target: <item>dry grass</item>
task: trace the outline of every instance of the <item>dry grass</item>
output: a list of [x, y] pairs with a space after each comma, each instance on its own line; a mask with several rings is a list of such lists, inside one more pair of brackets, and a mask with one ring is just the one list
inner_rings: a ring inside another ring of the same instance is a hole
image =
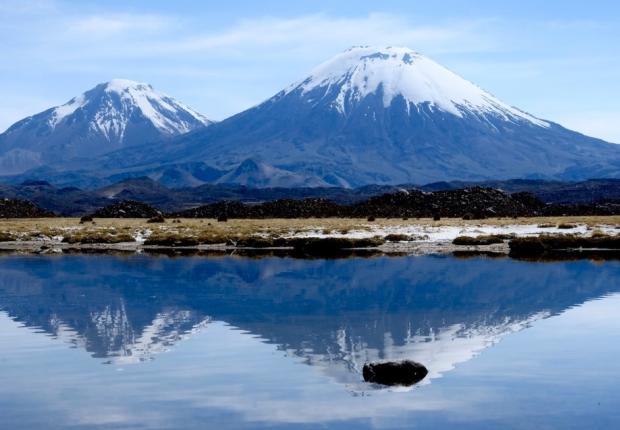
[[15, 234], [9, 232], [3, 231], [1, 232], [0, 233], [0, 242], [4, 242], [15, 241], [17, 238]]
[[389, 242], [402, 242], [415, 240], [415, 238], [409, 235], [403, 234], [389, 234], [385, 236], [385, 240]]
[[93, 244], [97, 243], [110, 244], [129, 242], [135, 241], [134, 237], [127, 231], [119, 231], [113, 228], [107, 228], [109, 229], [73, 231], [65, 233], [62, 242], [73, 244], [79, 243], [84, 244]]
[[[567, 223], [566, 222], [558, 224], [557, 228], [560, 229], [573, 229], [577, 227], [576, 225], [572, 223]], [[589, 225], [588, 227], [590, 227]]]
[[472, 246], [485, 245], [489, 245], [503, 243], [505, 239], [510, 238], [503, 235], [482, 235], [477, 237], [465, 236], [459, 236], [454, 239], [452, 243], [455, 245]]
[[510, 252], [514, 255], [538, 255], [553, 251], [564, 250], [587, 249], [595, 249], [620, 250], [620, 236], [614, 236], [602, 234], [591, 237], [586, 237], [574, 235], [559, 234], [553, 235], [541, 235], [537, 237], [532, 237], [516, 238], [510, 241]]
[[492, 218], [481, 220], [465, 220], [453, 218], [442, 218], [439, 222], [428, 219], [413, 219], [407, 220], [378, 218], [373, 222], [369, 222], [365, 219], [324, 218], [320, 219], [252, 219], [248, 220], [230, 219], [225, 223], [207, 219], [182, 219], [180, 223], [150, 224], [144, 219], [95, 219], [95, 223], [80, 224], [79, 218], [19, 219], [0, 220], [0, 238], [15, 238], [26, 240], [44, 237], [61, 236], [67, 238], [98, 238], [110, 240], [131, 239], [139, 232], [152, 231], [151, 240], [178, 240], [191, 238], [199, 243], [209, 244], [224, 243], [230, 240], [239, 240], [253, 236], [275, 237], [311, 231], [346, 232], [354, 230], [369, 230], [378, 228], [416, 225], [425, 226], [477, 226], [492, 225], [501, 226], [510, 225], [571, 224], [583, 224], [593, 228], [602, 225], [620, 225], [620, 216], [609, 217], [561, 217], [539, 218]]

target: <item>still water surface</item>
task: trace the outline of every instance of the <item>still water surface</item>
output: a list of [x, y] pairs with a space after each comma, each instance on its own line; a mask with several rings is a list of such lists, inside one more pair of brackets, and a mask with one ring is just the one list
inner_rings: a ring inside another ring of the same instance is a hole
[[[392, 257], [308, 260], [287, 258], [104, 256], [7, 256], [0, 259], [0, 429], [65, 429], [318, 428], [523, 429], [536, 428], [591, 429], [620, 429], [620, 263], [583, 261], [534, 263], [506, 259], [437, 257]], [[360, 369], [366, 361], [405, 358], [422, 362], [430, 371], [425, 380], [412, 388], [386, 389], [363, 383]]]

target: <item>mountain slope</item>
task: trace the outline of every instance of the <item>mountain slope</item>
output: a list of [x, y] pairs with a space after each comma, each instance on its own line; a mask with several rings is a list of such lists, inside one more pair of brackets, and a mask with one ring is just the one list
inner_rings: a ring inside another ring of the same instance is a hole
[[280, 184], [286, 184], [290, 187], [316, 187], [327, 186], [327, 183], [311, 175], [307, 177], [270, 166], [252, 159], [246, 159], [233, 170], [220, 177], [216, 182], [218, 184], [241, 184], [252, 187], [262, 188], [276, 186]]
[[154, 90], [150, 85], [121, 79], [116, 79], [99, 85], [64, 104], [19, 121], [0, 136], [0, 174], [5, 175], [17, 174], [39, 166], [57, 166], [63, 169], [80, 165], [81, 161], [109, 152], [150, 142], [159, 141], [186, 133], [211, 124], [209, 120], [192, 109], [169, 97]]
[[[265, 102], [211, 127], [176, 139], [161, 153], [143, 155], [144, 151], [122, 151], [105, 158], [102, 164], [108, 168], [181, 163], [190, 161], [202, 161], [220, 170], [232, 171], [249, 158], [267, 166], [338, 186], [357, 186], [367, 184], [425, 183], [448, 180], [476, 181], [493, 179], [530, 178], [578, 180], [594, 177], [620, 177], [620, 147], [566, 129], [557, 124], [542, 120], [510, 106], [431, 60], [409, 49], [356, 47], [341, 54], [318, 67], [306, 78], [290, 86]], [[247, 175], [237, 183], [253, 183]]]

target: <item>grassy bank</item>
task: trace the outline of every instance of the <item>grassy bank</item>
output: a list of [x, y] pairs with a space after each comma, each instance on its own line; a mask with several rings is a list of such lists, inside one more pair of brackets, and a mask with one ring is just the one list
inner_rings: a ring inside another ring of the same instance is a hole
[[[389, 243], [446, 241], [450, 243], [456, 238], [455, 245], [472, 246], [500, 243], [519, 232], [546, 231], [564, 232], [570, 234], [590, 235], [603, 227], [607, 234], [620, 234], [620, 216], [606, 217], [509, 218], [492, 218], [481, 220], [469, 220], [446, 218], [436, 221], [429, 219], [391, 219], [379, 218], [375, 220], [334, 218], [314, 219], [232, 219], [225, 222], [209, 219], [169, 219], [162, 223], [148, 223], [146, 219], [123, 219], [95, 218], [93, 222], [80, 223], [78, 218], [20, 219], [0, 220], [0, 242], [21, 241], [47, 241], [70, 244], [110, 244], [134, 242], [150, 246], [189, 246], [223, 244], [234, 246], [282, 246], [284, 239], [311, 237], [335, 237], [356, 240], [378, 238]], [[488, 229], [505, 230], [489, 232]]]

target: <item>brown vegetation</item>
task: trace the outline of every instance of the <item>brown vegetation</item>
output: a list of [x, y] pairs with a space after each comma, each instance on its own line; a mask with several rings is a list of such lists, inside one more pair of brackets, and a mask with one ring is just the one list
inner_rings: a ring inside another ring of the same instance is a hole
[[535, 237], [514, 238], [509, 243], [511, 255], [520, 256], [539, 255], [555, 251], [571, 251], [583, 249], [616, 250], [620, 250], [620, 236], [613, 236], [604, 234], [589, 237], [572, 235], [542, 235]]
[[472, 246], [487, 245], [503, 243], [506, 236], [502, 235], [482, 235], [474, 237], [468, 236], [459, 236], [452, 241], [453, 245]]

